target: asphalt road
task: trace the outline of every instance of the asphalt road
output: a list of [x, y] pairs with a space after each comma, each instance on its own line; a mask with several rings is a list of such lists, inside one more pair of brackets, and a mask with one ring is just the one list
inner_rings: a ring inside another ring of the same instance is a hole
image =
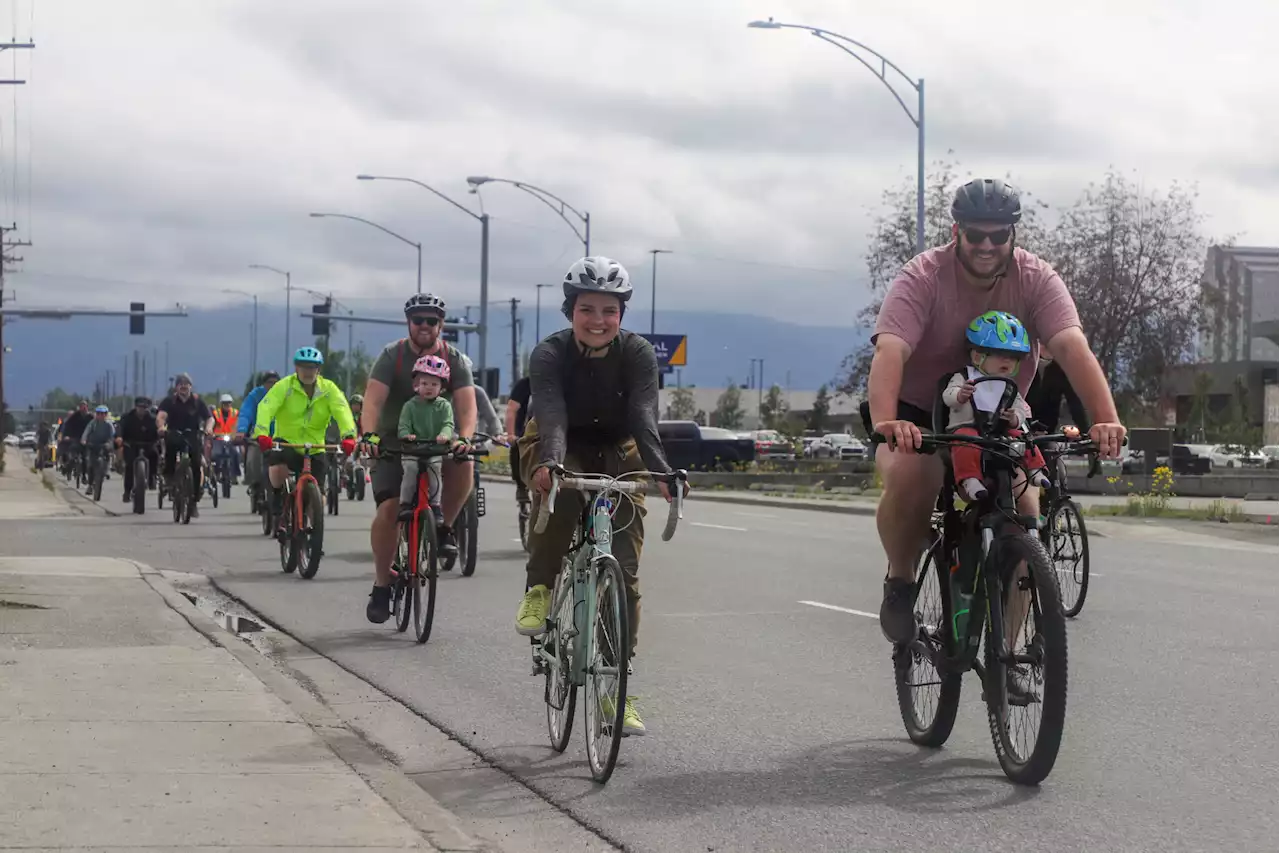
[[161, 514], [39, 522], [0, 525], [5, 553], [96, 553], [127, 556], [165, 569], [204, 572], [275, 624], [408, 704], [606, 839], [636, 851], [1111, 850], [1273, 850], [1277, 833], [1277, 552], [1275, 531], [1218, 527], [1092, 521], [1094, 578], [1084, 613], [1069, 626], [1070, 686], [1066, 733], [1055, 770], [1039, 789], [1018, 788], [1007, 782], [995, 761], [976, 681], [967, 678], [955, 732], [943, 750], [917, 749], [904, 736], [894, 695], [889, 649], [876, 622], [883, 563], [871, 518], [692, 501], [680, 530], [669, 544], [652, 537], [643, 562], [644, 613], [634, 687], [652, 736], [624, 740], [619, 769], [606, 787], [591, 783], [579, 723], [567, 754], [558, 758], [547, 745], [541, 681], [529, 676], [529, 644], [512, 629], [524, 578], [511, 487], [489, 483], [479, 570], [474, 578], [443, 577], [433, 638], [425, 647], [363, 618], [371, 571], [366, 534], [371, 505], [342, 503], [342, 516], [329, 519], [325, 561], [312, 582], [281, 574], [273, 545], [261, 536], [242, 496], [181, 528]]

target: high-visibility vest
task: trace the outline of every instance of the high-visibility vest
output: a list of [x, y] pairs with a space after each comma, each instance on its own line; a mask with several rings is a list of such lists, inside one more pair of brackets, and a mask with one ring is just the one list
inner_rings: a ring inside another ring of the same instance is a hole
[[224, 418], [221, 407], [214, 409], [214, 434], [235, 434], [239, 414], [237, 409], [231, 409]]

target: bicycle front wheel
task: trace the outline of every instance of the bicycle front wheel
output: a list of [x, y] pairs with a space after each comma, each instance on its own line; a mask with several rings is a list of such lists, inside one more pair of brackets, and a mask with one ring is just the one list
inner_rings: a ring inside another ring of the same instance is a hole
[[[988, 588], [1004, 602], [1005, 646], [1015, 658], [1010, 664], [998, 659], [989, 624], [987, 638], [987, 682], [984, 686], [990, 729], [996, 755], [1006, 775], [1017, 784], [1036, 785], [1049, 775], [1056, 761], [1064, 728], [1068, 681], [1066, 623], [1054, 573], [1040, 540], [1028, 532], [1019, 532], [998, 538]], [[1026, 573], [1017, 568], [1025, 561]]]
[[554, 665], [546, 664], [544, 699], [546, 706], [548, 732], [553, 750], [564, 752], [571, 736], [576, 704], [577, 687], [573, 679], [574, 654], [573, 650], [574, 616], [574, 598], [572, 582], [572, 564], [566, 560], [555, 587], [549, 625], [542, 643], [543, 650], [555, 659]]
[[132, 497], [133, 505], [133, 512], [140, 515], [145, 513], [145, 499], [149, 474], [146, 456], [140, 453], [134, 464], [134, 485]]
[[600, 783], [607, 782], [615, 767], [623, 733], [629, 651], [629, 629], [625, 587], [621, 570], [615, 558], [598, 558], [592, 569], [596, 574], [595, 609], [594, 624], [587, 626], [587, 667], [585, 697], [585, 728], [588, 762], [593, 778]]
[[[953, 728], [958, 710], [962, 683], [960, 673], [939, 673], [929, 656], [918, 649], [901, 646], [894, 649], [894, 664], [897, 698], [903, 723], [909, 737], [917, 745], [940, 748], [947, 740]], [[943, 551], [942, 539], [938, 539], [924, 556], [917, 576], [914, 607], [929, 650], [939, 654], [954, 653], [951, 594], [948, 561]]]
[[422, 644], [428, 641], [432, 629], [436, 599], [438, 572], [438, 546], [436, 528], [430, 512], [424, 509], [419, 509], [419, 541], [418, 569], [416, 578], [411, 578], [411, 590], [414, 601], [414, 615], [415, 635], [418, 643]]
[[298, 528], [299, 574], [304, 579], [311, 579], [317, 573], [323, 554], [325, 515], [324, 503], [318, 484], [309, 480], [304, 487], [302, 495], [303, 518], [298, 519]]
[[414, 598], [410, 593], [409, 586], [414, 574], [411, 563], [413, 553], [410, 549], [409, 536], [409, 526], [402, 522], [398, 526], [398, 536], [397, 549], [392, 568], [395, 574], [392, 586], [392, 607], [397, 631], [401, 633], [406, 631], [412, 616]]
[[476, 496], [474, 492], [464, 506], [463, 515], [459, 518], [458, 532], [459, 560], [462, 575], [468, 577], [474, 575], [476, 568], [478, 544], [478, 529], [479, 517]]
[[1045, 542], [1059, 587], [1064, 616], [1075, 617], [1082, 609], [1089, 585], [1089, 546], [1085, 522], [1079, 506], [1070, 498], [1060, 502], [1053, 507], [1046, 522], [1047, 534]]
[[106, 462], [100, 459], [95, 463], [92, 483], [93, 487], [93, 501], [100, 502], [106, 470]]

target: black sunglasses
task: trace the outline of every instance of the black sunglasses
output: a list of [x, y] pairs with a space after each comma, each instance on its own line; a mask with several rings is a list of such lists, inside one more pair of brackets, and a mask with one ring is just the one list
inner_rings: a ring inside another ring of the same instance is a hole
[[441, 318], [431, 315], [419, 315], [410, 317], [410, 322], [415, 326], [426, 325], [432, 327], [439, 325]]
[[973, 245], [979, 245], [986, 239], [990, 239], [993, 246], [1003, 246], [1011, 239], [1014, 230], [1012, 226], [1007, 226], [995, 231], [985, 231], [969, 227], [962, 228], [962, 232], [967, 242]]

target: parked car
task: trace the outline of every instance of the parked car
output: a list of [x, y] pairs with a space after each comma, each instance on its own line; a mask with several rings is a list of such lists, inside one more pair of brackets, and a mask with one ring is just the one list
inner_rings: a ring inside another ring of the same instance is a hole
[[813, 447], [813, 457], [818, 458], [827, 458], [839, 460], [863, 459], [867, 454], [866, 447], [858, 438], [850, 434], [842, 433], [832, 433], [823, 436]]
[[1266, 459], [1265, 468], [1273, 470], [1280, 467], [1280, 445], [1268, 445], [1261, 448], [1261, 452]]
[[1237, 468], [1261, 468], [1266, 466], [1267, 457], [1260, 452], [1250, 452], [1241, 447], [1229, 445], [1218, 445], [1209, 450], [1208, 456], [1212, 467]]
[[751, 433], [755, 448], [756, 459], [768, 459], [795, 460], [795, 449], [790, 441], [775, 430], [757, 430]]
[[37, 444], [37, 434], [33, 431], [28, 431], [20, 434], [18, 446], [21, 448], [29, 448], [34, 449]]
[[4, 437], [3, 442], [6, 446], [18, 446], [20, 441], [18, 435], [10, 434]]
[[740, 437], [732, 431], [713, 427], [702, 427], [692, 421], [663, 420], [658, 423], [659, 436], [670, 465], [675, 468], [694, 470], [731, 470], [736, 466], [753, 462], [756, 457], [756, 446], [753, 439]]
[[1197, 454], [1191, 445], [1174, 444], [1171, 449], [1169, 460], [1169, 466], [1174, 474], [1184, 475], [1197, 474], [1210, 474], [1212, 467], [1211, 459], [1207, 456]]

